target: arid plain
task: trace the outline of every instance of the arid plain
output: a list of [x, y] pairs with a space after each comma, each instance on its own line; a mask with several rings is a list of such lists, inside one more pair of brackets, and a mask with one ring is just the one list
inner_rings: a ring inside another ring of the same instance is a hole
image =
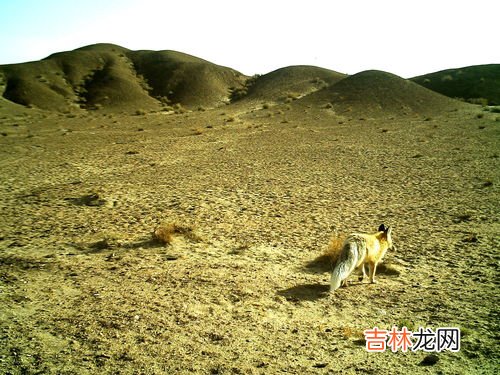
[[[448, 98], [389, 73], [370, 71], [348, 76], [316, 67], [291, 67], [253, 78], [181, 55], [136, 55], [118, 46], [100, 45], [85, 49], [74, 63], [64, 54], [24, 69], [1, 65], [4, 97], [0, 99], [0, 318], [0, 372], [7, 374], [184, 374], [269, 374], [273, 373], [318, 374], [495, 374], [498, 370], [499, 311], [498, 306], [500, 226], [499, 188], [500, 116], [494, 109]], [[333, 236], [354, 231], [374, 232], [381, 223], [392, 226], [396, 249], [389, 251], [379, 271], [377, 284], [359, 283], [354, 275], [350, 286], [329, 294], [329, 264], [323, 257]], [[461, 331], [461, 351], [436, 353], [432, 361], [426, 352], [367, 353], [363, 330], [374, 328], [458, 327]], [[174, 228], [170, 245], [155, 241], [151, 233], [162, 223]], [[173, 59], [180, 64], [164, 68]]]

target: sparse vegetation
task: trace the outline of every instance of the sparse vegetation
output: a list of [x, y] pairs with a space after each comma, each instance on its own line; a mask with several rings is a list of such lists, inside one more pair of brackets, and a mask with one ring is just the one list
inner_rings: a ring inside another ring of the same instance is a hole
[[342, 249], [342, 247], [346, 237], [346, 235], [342, 233], [335, 233], [330, 240], [327, 251], [324, 255], [328, 257], [330, 260], [332, 264], [336, 261]]
[[300, 94], [295, 92], [288, 92], [283, 99], [284, 103], [290, 103], [294, 101], [299, 99], [300, 98]]
[[235, 102], [242, 99], [247, 96], [249, 92], [255, 84], [260, 76], [260, 75], [257, 74], [247, 79], [242, 86], [238, 87], [231, 87], [230, 90], [230, 102]]
[[318, 89], [319, 89], [323, 88], [328, 86], [328, 85], [324, 80], [319, 78], [320, 77], [316, 77], [310, 81], [318, 87]]
[[469, 103], [484, 106], [482, 107], [486, 107], [488, 104], [488, 100], [484, 98], [468, 98], [466, 101]]
[[[94, 374], [273, 373], [393, 372], [495, 373], [499, 356], [496, 312], [497, 241], [496, 230], [499, 153], [494, 112], [449, 100], [398, 78], [377, 71], [346, 77], [313, 67], [290, 67], [262, 76], [241, 103], [224, 105], [228, 85], [236, 87], [245, 77], [175, 53], [136, 52], [103, 46], [79, 52], [80, 64], [75, 66], [67, 53], [44, 61], [50, 70], [33, 70], [27, 90], [43, 94], [50, 85], [39, 83], [38, 74], [65, 88], [59, 70], [72, 86], [84, 85], [89, 108], [102, 102], [102, 112], [85, 111], [68, 106], [53, 111], [27, 110], [2, 97], [0, 103], [0, 138], [2, 149], [2, 213], [0, 231], [0, 373]], [[343, 235], [329, 236], [336, 227], [350, 232], [375, 230], [382, 220], [394, 227], [396, 249], [390, 249], [379, 269], [379, 284], [359, 283], [354, 275], [349, 286], [329, 294], [329, 275], [343, 243]], [[464, 336], [460, 353], [439, 353], [440, 362], [432, 369], [417, 366], [426, 353], [386, 353], [365, 358], [363, 330], [376, 326], [385, 329], [395, 326], [459, 327]], [[145, 94], [134, 72], [145, 76], [154, 91]], [[90, 68], [102, 71], [85, 83], [78, 81]], [[199, 85], [199, 64], [212, 81]], [[289, 91], [301, 96], [288, 105], [282, 102]], [[158, 95], [172, 99], [164, 104], [172, 113], [163, 113]], [[192, 113], [174, 116], [184, 106]], [[324, 104], [333, 103], [335, 111], [325, 111]], [[317, 91], [321, 79], [330, 87]], [[176, 74], [176, 86], [166, 75]], [[148, 114], [134, 117], [137, 108]], [[481, 111], [486, 119], [472, 120]], [[262, 112], [263, 102], [271, 106]]]
[[413, 319], [405, 317], [394, 324], [398, 329], [403, 329], [401, 328], [405, 327], [410, 331], [417, 331], [420, 327], [424, 327], [427, 325], [423, 322], [415, 322]]
[[306, 268], [315, 270], [319, 270], [325, 272], [331, 271], [339, 256], [345, 239], [347, 235], [340, 233], [335, 233], [330, 240], [328, 246], [324, 252], [313, 260], [307, 264]]
[[161, 95], [162, 96], [157, 96], [158, 101], [160, 101], [160, 103], [164, 106], [168, 106], [171, 102], [168, 98], [167, 96]]
[[[241, 75], [234, 74], [232, 69], [219, 66], [197, 58], [173, 51], [129, 51], [119, 53], [104, 45], [98, 45], [52, 55], [42, 61], [26, 64], [16, 64], [8, 66], [0, 66], [0, 77], [10, 76], [9, 83], [6, 87], [5, 97], [14, 102], [26, 106], [30, 104], [42, 109], [62, 111], [76, 103], [85, 109], [93, 109], [98, 102], [108, 109], [123, 111], [131, 106], [142, 108], [148, 111], [161, 109], [161, 106], [170, 105], [171, 101], [180, 102], [189, 107], [192, 103], [200, 104], [197, 97], [201, 91], [205, 92], [203, 107], [210, 107], [221, 104], [229, 86], [237, 87], [242, 80]], [[207, 70], [213, 74], [212, 79], [207, 80], [205, 74]], [[178, 86], [176, 81], [184, 81], [183, 85]], [[117, 47], [117, 51], [123, 48]]]
[[357, 328], [349, 326], [344, 326], [346, 327], [342, 327], [342, 336], [346, 339], [351, 340], [360, 341], [360, 343], [364, 345], [364, 328]]
[[167, 245], [171, 245], [175, 236], [180, 235], [189, 240], [194, 241], [199, 241], [201, 240], [199, 236], [195, 234], [193, 227], [188, 225], [182, 225], [178, 223], [174, 222], [168, 223], [163, 223], [157, 226], [154, 230], [152, 236], [154, 241]]
[[454, 98], [465, 98], [466, 101], [481, 105], [500, 105], [500, 64], [490, 64], [488, 65], [480, 65], [467, 67], [459, 69], [451, 69], [433, 73], [413, 78], [411, 80], [441, 94]]
[[244, 86], [242, 87], [231, 87], [230, 90], [230, 102], [235, 102], [242, 99], [243, 98], [248, 94], [248, 88]]
[[179, 114], [183, 114], [189, 111], [180, 104], [181, 103], [177, 103], [172, 107], [174, 112], [174, 113]]

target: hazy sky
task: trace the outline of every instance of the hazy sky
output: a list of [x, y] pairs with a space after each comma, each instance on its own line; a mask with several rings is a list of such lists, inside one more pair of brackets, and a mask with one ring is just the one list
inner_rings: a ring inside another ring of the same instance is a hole
[[55, 52], [70, 50], [91, 44], [103, 42], [117, 44], [130, 49], [177, 50], [238, 70], [246, 74], [264, 73], [289, 65], [314, 65], [350, 74], [369, 69], [378, 69], [394, 73], [406, 78], [443, 69], [489, 63], [500, 63], [500, 50], [498, 46], [500, 35], [500, 0], [494, 0], [379, 0], [306, 0], [302, 1], [286, 0], [207, 0], [203, 1], [187, 0], [165, 1], [155, 0], [125, 1], [109, 0], [0, 0], [0, 64], [15, 63], [41, 59]]

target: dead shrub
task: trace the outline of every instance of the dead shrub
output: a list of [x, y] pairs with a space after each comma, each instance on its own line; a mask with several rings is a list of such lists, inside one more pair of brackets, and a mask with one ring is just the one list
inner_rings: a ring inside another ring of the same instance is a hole
[[316, 272], [331, 272], [335, 263], [340, 255], [346, 235], [337, 233], [332, 236], [332, 237], [328, 246], [323, 253], [313, 260], [306, 265], [306, 269]]
[[180, 235], [187, 239], [195, 242], [200, 241], [200, 237], [194, 233], [194, 229], [190, 226], [186, 225], [183, 225], [173, 222], [169, 223], [163, 223], [156, 227], [152, 235], [154, 240], [169, 246], [172, 242], [175, 235]]
[[336, 262], [342, 250], [343, 244], [345, 240], [346, 236], [344, 234], [340, 234], [336, 233], [331, 239], [329, 245], [327, 249], [323, 254], [328, 261], [332, 265]]
[[364, 332], [362, 329], [348, 326], [344, 326], [343, 328], [342, 326], [342, 336], [346, 339], [351, 339], [364, 340]]

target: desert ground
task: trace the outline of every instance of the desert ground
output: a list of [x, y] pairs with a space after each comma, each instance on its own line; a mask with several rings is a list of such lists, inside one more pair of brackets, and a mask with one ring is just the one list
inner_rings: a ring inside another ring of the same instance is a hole
[[[311, 69], [288, 69], [263, 77], [251, 92], [241, 88], [242, 99], [220, 104], [214, 92], [243, 79], [232, 71], [211, 67], [212, 85], [204, 91], [205, 106], [168, 106], [159, 110], [142, 79], [132, 69], [159, 58], [146, 54], [132, 64], [125, 49], [106, 55], [109, 64], [78, 50], [79, 62], [91, 57], [97, 65], [86, 84], [72, 91], [85, 70], [73, 70], [61, 56], [54, 74], [44, 75], [32, 65], [15, 80], [16, 67], [6, 67], [3, 90], [24, 106], [0, 97], [0, 374], [409, 374], [496, 374], [499, 370], [499, 256], [500, 116], [496, 110], [446, 99], [405, 80], [375, 71], [349, 77], [315, 69], [323, 78], [303, 81], [288, 94], [279, 88]], [[381, 223], [393, 228], [394, 249], [389, 250], [377, 274], [379, 283], [361, 282], [352, 274], [350, 285], [329, 293], [331, 261], [328, 257], [330, 240], [352, 232], [375, 232]], [[460, 352], [367, 352], [364, 331], [373, 328], [390, 329], [394, 326], [415, 331], [422, 328], [456, 327], [461, 331]], [[143, 108], [124, 106], [118, 111], [101, 104], [125, 97], [134, 81], [132, 100], [142, 100]], [[158, 227], [171, 231], [165, 244], [152, 235]], [[181, 55], [187, 62], [175, 71], [188, 75], [194, 62]], [[191, 98], [196, 78], [184, 90], [181, 98]], [[56, 63], [49, 59], [41, 63], [55, 70]], [[92, 104], [79, 109], [76, 99]], [[206, 74], [206, 64], [195, 72]]]
[[[1, 197], [2, 217], [0, 231], [1, 328], [0, 370], [6, 374], [158, 374], [162, 373], [257, 374], [271, 373], [368, 374], [434, 373], [449, 374], [495, 373], [498, 369], [499, 173], [499, 124], [494, 115], [473, 106], [432, 117], [352, 118], [337, 114], [330, 108], [298, 104], [234, 105], [203, 111], [125, 115], [88, 112], [72, 115], [4, 107], [1, 119]], [[333, 235], [355, 231], [374, 232], [381, 222], [393, 227], [396, 250], [387, 253], [376, 284], [359, 283], [354, 275], [350, 286], [329, 294], [329, 265], [321, 260]], [[460, 353], [440, 352], [436, 364], [425, 366], [426, 352], [367, 353], [362, 332], [375, 326], [389, 329], [394, 325], [415, 330], [419, 327], [460, 327], [462, 335]], [[169, 245], [153, 242], [151, 233], [160, 223], [175, 223], [180, 229]]]

